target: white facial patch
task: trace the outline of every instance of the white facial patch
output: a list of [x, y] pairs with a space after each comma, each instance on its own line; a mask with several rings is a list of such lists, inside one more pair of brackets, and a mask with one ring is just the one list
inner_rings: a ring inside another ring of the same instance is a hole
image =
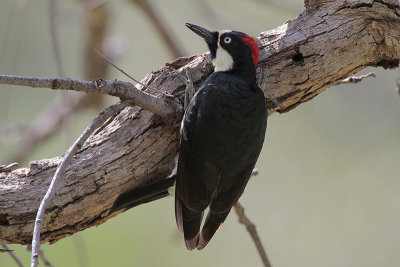
[[216, 52], [216, 56], [215, 59], [212, 60], [212, 62], [214, 66], [214, 70], [215, 72], [220, 71], [228, 71], [232, 69], [233, 65], [233, 59], [231, 55], [223, 48], [222, 48], [219, 44]]
[[220, 46], [220, 38], [222, 34], [229, 31], [230, 30], [220, 31], [218, 38], [218, 46], [216, 52], [216, 56], [212, 61], [214, 68], [214, 72], [221, 71], [228, 71], [232, 69], [234, 62], [232, 56], [225, 49]]

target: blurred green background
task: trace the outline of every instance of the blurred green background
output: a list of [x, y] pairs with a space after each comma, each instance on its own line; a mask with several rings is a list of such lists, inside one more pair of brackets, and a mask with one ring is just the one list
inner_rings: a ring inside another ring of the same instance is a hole
[[[273, 266], [364, 266], [400, 266], [400, 137], [400, 98], [394, 89], [398, 71], [385, 71], [381, 69], [365, 69], [362, 73], [373, 71], [378, 75], [357, 84], [336, 86], [288, 113], [270, 116], [265, 145], [257, 165], [260, 174], [251, 179], [241, 200], [248, 215], [255, 223]], [[261, 261], [244, 227], [237, 222], [237, 217], [233, 211], [224, 226], [203, 251], [188, 252], [181, 237], [176, 230], [172, 197], [135, 208], [95, 228], [91, 228], [51, 245], [43, 245], [47, 258], [57, 266], [261, 266]], [[213, 29], [231, 28], [255, 35], [264, 30], [272, 29], [297, 16], [302, 10], [302, 1], [265, 1], [261, 0], [241, 1], [152, 0], [152, 4], [188, 55], [204, 52], [207, 46], [183, 25], [187, 21]], [[3, 0], [0, 4], [0, 74], [7, 74], [46, 77], [57, 77], [56, 62], [50, 37], [49, 14], [49, 1]], [[114, 58], [118, 65], [136, 78], [141, 78], [152, 70], [158, 69], [173, 58], [148, 19], [139, 8], [127, 0], [107, 1], [105, 8], [109, 15], [106, 41], [120, 54]], [[5, 164], [23, 136], [24, 126], [35, 118], [61, 93], [45, 89], [0, 85], [0, 164]], [[83, 78], [85, 41], [85, 14], [82, 1], [57, 1], [57, 31], [66, 77]], [[34, 150], [20, 166], [27, 165], [30, 160], [55, 157], [64, 152], [98, 112], [109, 104], [116, 102], [115, 98], [107, 97], [101, 108], [80, 110], [63, 123], [61, 129]], [[10, 245], [28, 267], [30, 255], [21, 245]], [[0, 253], [0, 266], [16, 266], [7, 253]], [[129, 80], [116, 71], [111, 69], [108, 78]]]

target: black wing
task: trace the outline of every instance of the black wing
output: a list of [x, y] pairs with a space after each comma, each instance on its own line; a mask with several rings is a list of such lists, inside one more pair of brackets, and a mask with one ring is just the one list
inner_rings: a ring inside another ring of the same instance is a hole
[[[203, 212], [210, 203], [213, 192], [216, 187], [220, 171], [218, 169], [210, 158], [204, 156], [211, 147], [210, 142], [216, 142], [214, 147], [218, 147], [218, 140], [205, 134], [202, 128], [212, 127], [213, 118], [206, 118], [212, 116], [211, 112], [204, 113], [210, 106], [215, 99], [211, 96], [213, 87], [212, 85], [203, 85], [195, 95], [189, 105], [182, 123], [181, 136], [181, 144], [177, 172], [177, 178], [175, 196], [175, 212], [178, 229], [184, 233], [185, 242], [188, 249], [191, 250], [197, 247], [200, 228]], [[210, 155], [214, 154], [218, 151], [211, 151]], [[199, 113], [203, 110], [203, 114]]]

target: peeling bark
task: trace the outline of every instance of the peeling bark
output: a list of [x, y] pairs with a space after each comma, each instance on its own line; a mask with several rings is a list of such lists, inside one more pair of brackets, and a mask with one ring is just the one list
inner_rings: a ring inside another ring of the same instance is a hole
[[[280, 101], [284, 108], [280, 109], [269, 102], [271, 111], [286, 112], [311, 99], [329, 87], [368, 66], [397, 67], [400, 56], [400, 11], [397, 0], [380, 0], [316, 1], [308, 0], [306, 4], [307, 9], [296, 18], [275, 29], [260, 34], [261, 49], [259, 66], [268, 66], [267, 79], [265, 89]], [[57, 193], [46, 212], [41, 234], [43, 242], [53, 242], [87, 228], [104, 222], [110, 218], [108, 211], [116, 197], [128, 188], [136, 187], [158, 179], [163, 179], [174, 167], [174, 158], [179, 148], [179, 120], [163, 121], [157, 116], [136, 106], [127, 108], [110, 120], [92, 135], [76, 155], [74, 160], [67, 170], [63, 185], [58, 188]], [[45, 193], [60, 160], [60, 157], [31, 162], [28, 168], [21, 168], [10, 172], [8, 169], [0, 171], [0, 238], [9, 243], [27, 244], [31, 242], [34, 218], [41, 199]], [[172, 72], [170, 67], [165, 67], [146, 76], [142, 82], [182, 99], [184, 86], [183, 82]], [[181, 58], [171, 63], [174, 68], [187, 69], [197, 88], [211, 71], [212, 67], [207, 54], [185, 58]]]

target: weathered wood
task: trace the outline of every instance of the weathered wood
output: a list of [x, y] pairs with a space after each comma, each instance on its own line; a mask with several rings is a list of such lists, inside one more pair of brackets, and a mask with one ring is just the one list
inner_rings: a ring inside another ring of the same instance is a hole
[[[260, 66], [268, 66], [266, 90], [278, 99], [285, 108], [281, 110], [271, 104], [271, 111], [286, 112], [311, 99], [329, 87], [368, 66], [397, 67], [400, 56], [400, 11], [397, 0], [317, 1], [310, 1], [310, 5], [318, 4], [318, 8], [311, 8], [305, 11], [297, 18], [273, 30], [261, 33], [259, 38], [261, 43]], [[43, 242], [54, 242], [64, 237], [92, 226], [100, 224], [109, 219], [108, 210], [117, 196], [128, 188], [142, 185], [150, 181], [164, 178], [174, 167], [174, 158], [179, 148], [179, 120], [166, 122], [150, 112], [136, 106], [127, 108], [108, 122], [91, 137], [76, 155], [74, 160], [68, 169], [64, 181], [46, 212], [41, 235]], [[60, 161], [59, 157], [32, 162], [28, 168], [21, 168], [11, 172], [7, 170], [0, 172], [0, 238], [10, 243], [26, 244], [31, 242], [34, 218], [40, 202]], [[146, 76], [143, 82], [182, 99], [184, 84], [169, 67], [165, 67]], [[197, 87], [212, 70], [207, 54], [178, 59], [171, 64], [178, 69], [187, 69]]]

